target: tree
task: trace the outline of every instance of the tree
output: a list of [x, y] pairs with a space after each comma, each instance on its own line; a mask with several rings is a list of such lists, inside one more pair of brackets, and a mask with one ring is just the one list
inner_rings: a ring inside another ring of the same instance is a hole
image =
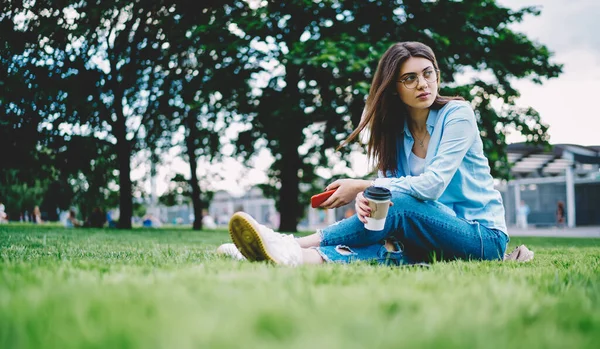
[[[434, 48], [440, 65], [443, 85], [442, 93], [463, 95], [473, 102], [494, 175], [506, 176], [507, 161], [504, 140], [507, 127], [514, 126], [532, 142], [547, 143], [547, 128], [533, 109], [518, 109], [514, 103], [519, 94], [510, 84], [514, 79], [529, 78], [539, 83], [544, 79], [558, 76], [562, 66], [550, 62], [551, 55], [547, 48], [508, 28], [509, 24], [521, 21], [526, 14], [536, 15], [540, 12], [532, 7], [515, 10], [503, 8], [493, 0], [455, 2], [451, 1], [422, 2], [417, 0], [389, 1], [313, 1], [293, 0], [282, 2], [270, 2], [259, 10], [254, 22], [241, 29], [256, 42], [262, 42], [271, 64], [265, 72], [270, 78], [256, 98], [255, 107], [248, 114], [247, 122], [253, 127], [238, 137], [238, 153], [247, 157], [257, 149], [257, 140], [266, 139], [262, 143], [276, 158], [268, 175], [281, 211], [281, 231], [294, 231], [303, 208], [308, 202], [299, 201], [301, 184], [313, 182], [317, 166], [330, 167], [335, 154], [330, 149], [338, 145], [358, 123], [377, 60], [390, 45], [398, 41], [420, 41]], [[471, 83], [462, 86], [456, 85], [455, 76], [467, 70], [480, 72]], [[491, 107], [491, 102], [499, 99], [503, 107], [499, 111]], [[478, 78], [486, 74], [488, 79]]]
[[44, 201], [44, 207], [48, 207], [48, 212], [57, 207], [65, 211], [70, 207], [77, 207], [84, 220], [92, 214], [93, 210], [97, 207], [105, 211], [118, 206], [118, 194], [116, 190], [117, 177], [113, 171], [116, 167], [117, 159], [114, 149], [114, 144], [104, 140], [88, 136], [69, 135], [60, 140], [60, 144], [54, 144], [55, 153], [53, 162], [57, 169], [57, 176], [46, 194]]
[[[53, 154], [46, 144], [52, 130], [43, 121], [56, 113], [54, 103], [60, 94], [51, 77], [56, 71], [40, 63], [32, 52], [31, 42], [37, 39], [36, 35], [23, 29], [27, 21], [27, 16], [17, 19], [17, 14], [22, 12], [25, 6], [8, 1], [2, 1], [3, 10], [0, 16], [0, 29], [3, 34], [0, 38], [0, 115], [0, 150], [0, 195], [6, 204], [11, 219], [16, 219], [25, 211], [31, 211], [35, 205], [40, 205], [48, 186], [56, 174], [56, 169], [53, 164]], [[28, 64], [28, 59], [33, 64]]]
[[[142, 149], [149, 149], [154, 160], [162, 147], [170, 145], [169, 138], [180, 126], [186, 130], [185, 147], [192, 171], [190, 182], [193, 189], [194, 210], [198, 216], [201, 212], [200, 189], [196, 172], [198, 154], [210, 158], [219, 153], [219, 133], [210, 128], [216, 126], [217, 114], [223, 117], [230, 95], [245, 94], [247, 76], [251, 73], [251, 65], [243, 59], [235, 60], [244, 39], [230, 30], [231, 21], [228, 16], [233, 15], [240, 20], [249, 13], [246, 1], [205, 1], [199, 10], [195, 1], [128, 1], [115, 0], [111, 1], [70, 1], [60, 2], [44, 1], [26, 2], [20, 5], [8, 4], [12, 11], [5, 17], [11, 19], [4, 24], [25, 39], [19, 57], [10, 63], [40, 74], [31, 74], [33, 78], [47, 80], [56, 96], [52, 102], [53, 114], [45, 116], [43, 121], [51, 126], [51, 135], [57, 138], [64, 136], [62, 129], [67, 125], [76, 135], [90, 136], [113, 143], [117, 162], [121, 219], [118, 227], [131, 228], [132, 202], [131, 157]], [[229, 80], [229, 86], [211, 86], [211, 80]], [[42, 104], [48, 101], [41, 96], [31, 99]], [[17, 30], [11, 24], [18, 22], [20, 18], [25, 18]], [[194, 227], [201, 228], [199, 220]]]
[[[65, 126], [71, 127], [71, 132], [83, 136], [92, 136], [112, 142], [117, 156], [120, 217], [119, 228], [131, 228], [132, 203], [131, 158], [139, 149], [141, 134], [148, 133], [144, 127], [163, 115], [154, 113], [153, 104], [163, 93], [162, 87], [169, 72], [169, 50], [170, 32], [183, 36], [186, 32], [171, 30], [178, 27], [182, 13], [196, 13], [189, 8], [190, 0], [178, 8], [177, 1], [113, 1], [31, 1], [20, 4], [9, 3], [10, 12], [3, 18], [9, 18], [4, 24], [24, 40], [19, 54], [14, 54], [11, 67], [31, 75], [30, 81], [52, 82], [34, 86], [25, 84], [25, 88], [37, 88], [38, 94], [33, 104], [50, 108], [54, 113], [41, 114], [45, 123], [51, 126], [51, 133], [57, 137], [61, 135]], [[53, 94], [50, 101], [43, 95], [48, 87]]]
[[[202, 3], [202, 10], [197, 10], [195, 2], [185, 3], [178, 7], [179, 19], [177, 27], [171, 29], [168, 60], [169, 74], [165, 81], [164, 93], [157, 101], [156, 110], [159, 114], [170, 115], [173, 122], [170, 126], [173, 133], [181, 127], [184, 134], [183, 147], [190, 166], [190, 194], [194, 209], [194, 217], [202, 217], [202, 209], [207, 206], [200, 186], [201, 180], [198, 176], [198, 163], [201, 158], [210, 161], [222, 158], [221, 139], [226, 128], [234, 119], [232, 111], [236, 109], [235, 102], [246, 95], [249, 89], [247, 82], [255, 69], [246, 52], [252, 52], [248, 40], [231, 29], [233, 17], [240, 23], [252, 13], [245, 1], [232, 0], [219, 2], [215, 1]], [[198, 230], [202, 228], [202, 219], [194, 219], [193, 229]]]
[[[9, 2], [11, 10], [8, 16], [24, 41], [22, 54], [13, 59], [13, 65], [41, 80], [50, 80], [54, 86], [50, 91], [58, 91], [53, 100], [44, 102], [54, 112], [43, 116], [55, 135], [59, 135], [66, 124], [85, 136], [99, 132], [108, 133], [104, 137], [114, 142], [118, 161], [120, 194], [120, 228], [131, 228], [132, 201], [131, 197], [130, 160], [136, 141], [137, 131], [143, 122], [143, 109], [146, 91], [152, 91], [151, 69], [153, 59], [161, 49], [159, 27], [152, 25], [164, 13], [169, 11], [157, 2], [143, 2], [146, 8], [140, 2], [120, 1], [87, 2], [71, 1], [59, 2], [45, 1], [31, 1], [16, 5]], [[46, 86], [31, 86], [41, 93], [48, 87]], [[34, 103], [43, 104], [43, 100], [38, 97]], [[141, 114], [142, 121], [135, 120]]]

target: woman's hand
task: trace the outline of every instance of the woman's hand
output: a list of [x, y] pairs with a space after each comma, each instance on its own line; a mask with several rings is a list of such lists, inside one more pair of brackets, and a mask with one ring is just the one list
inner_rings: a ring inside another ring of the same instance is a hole
[[[366, 217], [370, 217], [371, 211], [371, 209], [369, 205], [369, 201], [365, 198], [362, 191], [357, 194], [355, 201], [355, 210], [358, 218], [362, 223], [366, 224], [367, 222]], [[389, 207], [393, 206], [393, 202], [390, 201]]]
[[361, 191], [356, 195], [355, 204], [355, 210], [358, 218], [362, 223], [366, 224], [367, 222], [366, 217], [369, 217], [371, 213], [371, 208], [369, 207], [369, 203], [367, 199], [363, 197], [363, 192]]
[[320, 207], [329, 209], [343, 206], [351, 202], [358, 194], [371, 185], [371, 182], [366, 180], [350, 179], [341, 179], [335, 181], [327, 186], [325, 190], [337, 189]]

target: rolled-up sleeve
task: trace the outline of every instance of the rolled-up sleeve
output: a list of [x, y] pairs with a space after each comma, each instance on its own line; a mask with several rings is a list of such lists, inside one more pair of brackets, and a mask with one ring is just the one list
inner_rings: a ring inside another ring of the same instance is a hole
[[430, 164], [420, 176], [408, 176], [397, 178], [378, 178], [374, 181], [374, 185], [389, 188], [392, 192], [397, 191], [409, 194], [421, 200], [437, 200], [443, 193], [478, 135], [478, 128], [473, 110], [467, 105], [462, 105], [446, 115], [443, 127], [442, 134], [438, 149]]

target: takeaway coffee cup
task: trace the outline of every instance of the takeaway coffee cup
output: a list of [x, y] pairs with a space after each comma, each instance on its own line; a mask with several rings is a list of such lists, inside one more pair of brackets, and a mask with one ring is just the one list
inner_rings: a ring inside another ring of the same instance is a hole
[[391, 192], [386, 188], [374, 186], [371, 186], [364, 190], [363, 195], [369, 202], [369, 206], [371, 209], [370, 217], [366, 217], [367, 223], [364, 225], [367, 230], [378, 231], [383, 230], [391, 199]]

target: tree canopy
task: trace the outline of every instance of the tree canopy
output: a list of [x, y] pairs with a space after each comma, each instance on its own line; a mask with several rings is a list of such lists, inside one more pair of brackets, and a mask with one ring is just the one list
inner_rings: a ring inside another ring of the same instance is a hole
[[[5, 115], [0, 121], [0, 146], [13, 150], [5, 168], [19, 171], [32, 187], [39, 176], [53, 183], [63, 170], [62, 183], [73, 183], [73, 178], [83, 178], [106, 196], [110, 181], [119, 191], [120, 227], [131, 227], [132, 202], [131, 157], [140, 151], [148, 152], [152, 161], [160, 161], [160, 151], [175, 144], [172, 136], [182, 131], [186, 138], [180, 144], [191, 167], [190, 190], [196, 213], [202, 208], [197, 165], [199, 155], [211, 161], [225, 154], [223, 133], [232, 123], [245, 125], [235, 141], [235, 155], [247, 160], [265, 147], [276, 158], [268, 173], [270, 181], [263, 186], [264, 192], [276, 198], [281, 215], [281, 230], [294, 232], [317, 182], [316, 170], [347, 161], [349, 152], [361, 149], [357, 143], [338, 152], [334, 150], [358, 123], [379, 58], [391, 44], [401, 41], [421, 41], [434, 49], [441, 69], [442, 94], [464, 96], [474, 107], [494, 177], [507, 179], [509, 166], [505, 149], [505, 133], [513, 128], [535, 143], [548, 143], [547, 126], [535, 110], [515, 106], [520, 93], [512, 86], [517, 79], [529, 79], [537, 83], [560, 74], [562, 67], [552, 61], [547, 47], [510, 28], [528, 15], [539, 15], [539, 8], [506, 9], [493, 0], [467, 1], [365, 1], [361, 0], [205, 1], [199, 5], [192, 1], [155, 0], [69, 1], [27, 1], [19, 3], [4, 0], [0, 23], [3, 32], [0, 61], [0, 105]], [[61, 159], [86, 151], [76, 170], [70, 170]], [[98, 176], [94, 171], [105, 171], [118, 177]], [[467, 83], [456, 83], [459, 76], [471, 76]], [[3, 178], [11, 178], [3, 167]]]
[[[535, 110], [518, 108], [514, 101], [520, 94], [511, 86], [515, 79], [528, 78], [539, 83], [544, 79], [558, 76], [562, 67], [550, 61], [551, 55], [547, 48], [510, 29], [510, 24], [521, 21], [524, 16], [540, 14], [537, 9], [529, 7], [515, 10], [504, 8], [493, 1], [446, 1], [424, 2], [415, 0], [393, 1], [298, 1], [270, 2], [258, 10], [255, 23], [241, 30], [263, 44], [271, 63], [265, 71], [270, 78], [258, 95], [248, 121], [253, 126], [238, 137], [238, 151], [242, 154], [254, 152], [258, 139], [266, 139], [261, 144], [269, 149], [276, 159], [269, 172], [270, 181], [281, 205], [281, 230], [293, 231], [307, 202], [300, 200], [300, 183], [313, 183], [317, 166], [331, 167], [335, 158], [331, 148], [340, 143], [358, 123], [364, 106], [364, 101], [379, 58], [391, 44], [401, 41], [420, 41], [432, 47], [440, 65], [442, 80], [442, 94], [463, 96], [474, 104], [493, 176], [507, 178], [509, 166], [505, 149], [505, 132], [512, 126], [533, 142], [547, 143], [547, 128]], [[455, 83], [457, 75], [474, 71], [472, 81], [461, 85]], [[492, 107], [492, 103], [499, 104], [500, 109]]]

